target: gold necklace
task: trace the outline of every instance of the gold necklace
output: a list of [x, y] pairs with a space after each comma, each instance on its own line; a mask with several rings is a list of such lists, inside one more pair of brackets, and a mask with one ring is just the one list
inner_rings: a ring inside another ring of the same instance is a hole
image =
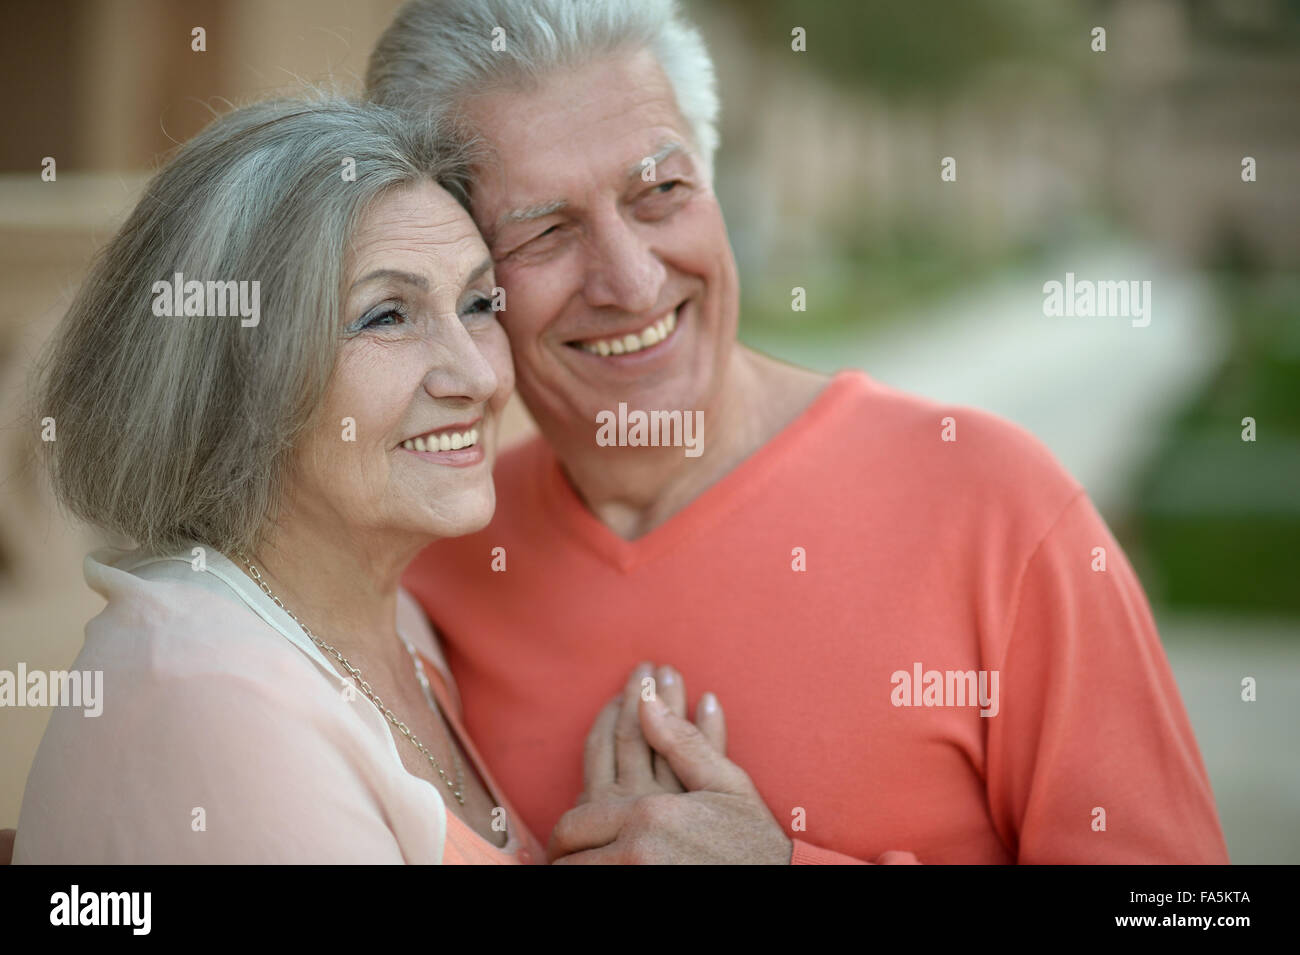
[[[359, 670], [343, 657], [337, 649], [318, 638], [271, 590], [258, 569], [242, 552], [236, 551], [236, 555], [247, 567], [250, 575], [265, 595], [290, 617], [319, 648], [331, 654], [348, 672], [366, 695], [398, 731], [415, 746], [420, 753], [426, 757], [461, 806], [465, 805], [464, 794], [464, 768], [453, 742], [451, 746], [455, 773], [455, 783], [445, 772], [434, 754], [414, 735], [406, 724], [398, 719], [383, 703], [367, 682], [363, 679]], [[435, 708], [421, 667], [412, 650], [416, 666], [416, 672], [431, 708]]]

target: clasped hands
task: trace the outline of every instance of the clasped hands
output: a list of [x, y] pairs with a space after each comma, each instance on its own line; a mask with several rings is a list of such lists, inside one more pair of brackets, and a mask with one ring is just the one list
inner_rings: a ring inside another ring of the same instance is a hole
[[587, 738], [584, 750], [584, 789], [577, 806], [558, 820], [547, 851], [553, 864], [789, 864], [793, 846], [743, 770], [726, 758], [726, 728], [722, 707], [712, 693], [702, 696], [693, 723], [686, 718], [686, 692], [682, 676], [671, 667], [644, 664], [634, 669], [623, 690], [600, 711]]

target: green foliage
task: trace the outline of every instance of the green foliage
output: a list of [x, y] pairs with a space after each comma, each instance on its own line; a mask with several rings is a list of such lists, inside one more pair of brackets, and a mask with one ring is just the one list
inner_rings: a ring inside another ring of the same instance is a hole
[[[1145, 561], [1155, 569], [1159, 601], [1172, 607], [1206, 609], [1214, 608], [1300, 614], [1300, 280], [1294, 275], [1255, 279], [1244, 273], [1223, 275], [1220, 285], [1231, 338], [1229, 357], [1211, 384], [1179, 417], [1140, 484], [1135, 522]], [[1256, 420], [1256, 441], [1242, 441], [1243, 417]]]
[[1069, 50], [1084, 51], [1086, 35], [1071, 15], [1080, 11], [1077, 4], [1044, 3], [1029, 0], [814, 0], [723, 0], [718, 5], [729, 9], [736, 22], [745, 24], [748, 36], [761, 50], [789, 54], [793, 27], [803, 27], [807, 37], [807, 56], [812, 67], [845, 86], [865, 85], [885, 94], [935, 93], [948, 96], [966, 80], [992, 66], [1027, 60], [1058, 62]]

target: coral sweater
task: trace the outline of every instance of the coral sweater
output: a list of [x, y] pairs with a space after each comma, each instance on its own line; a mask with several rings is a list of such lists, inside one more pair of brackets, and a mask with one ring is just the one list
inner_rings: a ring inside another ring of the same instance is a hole
[[[498, 511], [484, 532], [435, 544], [420, 555], [403, 580], [440, 632], [462, 698], [466, 726], [528, 827], [543, 839], [581, 791], [582, 742], [597, 712], [641, 659], [672, 664], [683, 673], [693, 709], [700, 693], [714, 690], [727, 713], [730, 757], [745, 769], [795, 844], [794, 863], [918, 860], [923, 863], [1226, 863], [1227, 855], [1205, 769], [1139, 581], [1085, 492], [1031, 434], [986, 412], [931, 403], [881, 385], [859, 372], [842, 372], [792, 424], [665, 523], [635, 541], [619, 539], [584, 507], [547, 444], [536, 438], [503, 455], [496, 470]], [[975, 705], [982, 686], [991, 705]]]

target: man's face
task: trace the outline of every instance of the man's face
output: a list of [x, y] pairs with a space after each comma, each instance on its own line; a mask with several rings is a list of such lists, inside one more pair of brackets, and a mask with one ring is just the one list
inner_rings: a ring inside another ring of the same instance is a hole
[[[665, 75], [649, 52], [614, 56], [581, 68], [555, 73], [534, 90], [507, 90], [477, 97], [469, 105], [469, 120], [500, 156], [480, 169], [474, 190], [474, 217], [488, 242], [507, 301], [502, 319], [513, 350], [519, 390], [537, 421], [553, 438], [595, 430], [596, 412], [616, 409], [619, 401], [639, 409], [706, 409], [717, 392], [737, 332], [738, 286], [735, 265], [720, 209]], [[653, 181], [646, 180], [647, 159], [653, 159]]]

